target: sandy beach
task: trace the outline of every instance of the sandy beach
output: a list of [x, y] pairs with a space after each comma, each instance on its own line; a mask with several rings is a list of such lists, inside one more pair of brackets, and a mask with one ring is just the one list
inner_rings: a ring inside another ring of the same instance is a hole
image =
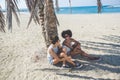
[[[81, 44], [82, 49], [89, 54], [96, 56], [100, 56], [102, 60], [98, 61], [89, 61], [82, 57], [78, 59], [84, 66], [80, 69], [65, 69], [58, 67], [53, 66], [48, 63], [46, 56], [46, 51], [44, 39], [42, 35], [41, 27], [33, 22], [30, 25], [28, 29], [26, 29], [30, 14], [23, 14], [23, 12], [20, 16], [21, 25], [19, 28], [17, 25], [14, 18], [13, 23], [13, 28], [12, 33], [6, 29], [6, 33], [4, 33], [0, 32], [0, 80], [120, 80], [120, 13], [112, 14], [70, 14], [64, 15], [66, 14], [61, 14], [57, 15], [60, 25], [58, 28], [59, 36], [62, 42], [63, 38], [61, 36], [62, 31], [67, 29], [71, 29], [73, 33], [73, 38], [77, 39]], [[39, 60], [35, 62], [34, 57], [34, 55], [39, 55]]]

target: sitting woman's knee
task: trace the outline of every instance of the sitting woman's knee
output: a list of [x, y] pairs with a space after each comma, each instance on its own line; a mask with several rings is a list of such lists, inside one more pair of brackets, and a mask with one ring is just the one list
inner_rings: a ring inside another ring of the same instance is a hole
[[63, 53], [60, 53], [61, 58], [62, 57], [65, 57], [66, 55], [66, 54], [62, 52]]
[[58, 59], [54, 59], [53, 62], [53, 64], [56, 64], [60, 61]]
[[64, 48], [61, 50], [65, 53], [68, 51], [66, 50], [68, 49]]

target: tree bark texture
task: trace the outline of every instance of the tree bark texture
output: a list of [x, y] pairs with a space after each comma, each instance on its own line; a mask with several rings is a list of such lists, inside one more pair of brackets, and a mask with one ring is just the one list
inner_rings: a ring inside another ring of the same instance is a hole
[[44, 33], [45, 31], [45, 37], [44, 35], [46, 42], [45, 40], [46, 43], [47, 48], [49, 46], [51, 41], [50, 38], [51, 37], [58, 35], [57, 24], [55, 13], [54, 9], [53, 2], [52, 0], [45, 0], [44, 14], [44, 29], [45, 27], [44, 31], [45, 29]]

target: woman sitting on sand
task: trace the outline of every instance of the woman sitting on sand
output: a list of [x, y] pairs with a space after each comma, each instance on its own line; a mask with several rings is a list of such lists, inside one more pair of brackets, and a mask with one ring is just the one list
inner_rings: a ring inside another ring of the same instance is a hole
[[70, 37], [72, 37], [72, 33], [71, 30], [66, 30], [62, 32], [62, 36], [65, 40], [63, 42], [63, 47], [67, 49], [64, 49], [67, 51], [64, 51], [68, 54], [66, 55], [71, 55], [71, 57], [76, 56], [74, 55], [80, 54], [85, 57], [86, 57], [90, 60], [97, 60], [101, 59], [98, 57], [94, 57], [89, 55], [81, 49], [81, 44], [77, 41], [74, 39]]
[[48, 48], [47, 53], [47, 58], [49, 62], [49, 63], [54, 65], [60, 62], [64, 62], [63, 63], [62, 67], [68, 68], [70, 66], [66, 65], [66, 61], [73, 65], [73, 66], [78, 68], [81, 67], [81, 64], [76, 64], [72, 61], [70, 57], [68, 57], [63, 51], [62, 53], [62, 48], [60, 44], [60, 40], [59, 40], [58, 36], [54, 36], [56, 37], [51, 38], [51, 44]]

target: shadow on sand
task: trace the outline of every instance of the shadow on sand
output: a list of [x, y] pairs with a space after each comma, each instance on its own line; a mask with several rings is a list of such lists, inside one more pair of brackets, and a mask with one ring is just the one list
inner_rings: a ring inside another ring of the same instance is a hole
[[65, 76], [73, 78], [77, 78], [87, 80], [112, 80], [108, 78], [107, 79], [101, 78], [95, 78], [91, 77], [83, 76], [72, 74], [60, 74], [58, 73], [57, 75]]
[[51, 67], [53, 68], [46, 68], [40, 69], [36, 69], [34, 70], [39, 70], [49, 72], [55, 72], [56, 74], [57, 75], [69, 77], [76, 79], [78, 78], [78, 79], [91, 80], [112, 80], [108, 78], [107, 79], [101, 78], [95, 78], [86, 76], [82, 76], [78, 73], [79, 74], [72, 74], [77, 72], [83, 70], [83, 69], [78, 70], [77, 68], [75, 72], [75, 68], [74, 71], [70, 71], [70, 69], [63, 69], [57, 68]]
[[117, 43], [119, 43], [120, 45], [120, 36], [114, 35], [108, 35], [110, 36], [103, 35], [103, 37], [102, 38], [98, 38], [100, 39], [112, 42]]
[[113, 73], [120, 73], [120, 43], [119, 45], [120, 41], [120, 36], [112, 35], [108, 36], [103, 36], [103, 38], [101, 38], [101, 39], [113, 42], [111, 43], [105, 43], [99, 42], [85, 41], [81, 41], [80, 39], [80, 42], [83, 48], [89, 49], [97, 51], [100, 51], [104, 53], [108, 53], [109, 54], [99, 55], [94, 55], [96, 56], [100, 56], [102, 60], [98, 62], [92, 63], [91, 62], [88, 64], [93, 65], [88, 67], [90, 68], [86, 69], [83, 70], [86, 70], [91, 69], [89, 70], [94, 69], [94, 67], [100, 68], [100, 69], [109, 71]]
[[[75, 69], [74, 68], [73, 72], [83, 71], [87, 71], [96, 69], [97, 71], [97, 69], [105, 71], [108, 71], [112, 73], [120, 73], [120, 43], [119, 45], [120, 40], [120, 36], [115, 36], [111, 35], [113, 36], [104, 36], [104, 38], [102, 39], [107, 40], [111, 40], [113, 42], [117, 42], [115, 43], [104, 43], [100, 42], [84, 41], [80, 41], [80, 42], [82, 46], [82, 48], [91, 49], [96, 51], [100, 51], [104, 53], [108, 53], [109, 54], [100, 55], [96, 55], [92, 54], [95, 56], [100, 56], [101, 58], [101, 60], [99, 61], [89, 61], [83, 58], [81, 61], [81, 56], [79, 56], [78, 61], [79, 59], [81, 63], [85, 65], [79, 70]], [[45, 71], [49, 71], [56, 72], [57, 75], [67, 76], [73, 78], [78, 78], [89, 79], [96, 80], [96, 78], [84, 76], [80, 76], [79, 74], [75, 75], [77, 74], [69, 74], [68, 72], [70, 72], [70, 70], [63, 70], [63, 69], [61, 70], [60, 68], [56, 68], [56, 70], [53, 66], [52, 68], [44, 68], [39, 70]], [[104, 78], [98, 78], [98, 80], [104, 80], [102, 79]], [[104, 79], [105, 80], [112, 80], [110, 79]], [[65, 73], [66, 71], [67, 71], [67, 73]], [[84, 62], [81, 62], [82, 61]]]

